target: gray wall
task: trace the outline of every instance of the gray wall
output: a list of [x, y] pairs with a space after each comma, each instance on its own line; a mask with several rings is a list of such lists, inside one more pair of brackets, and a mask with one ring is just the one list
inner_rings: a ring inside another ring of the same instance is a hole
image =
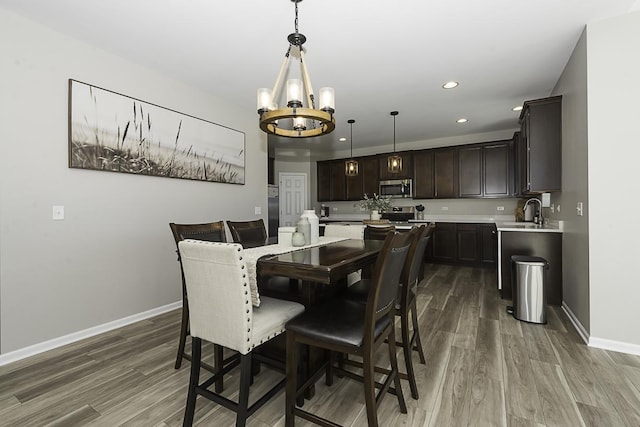
[[638, 307], [640, 288], [636, 267], [640, 258], [640, 232], [634, 221], [629, 221], [640, 207], [637, 196], [638, 164], [640, 149], [638, 134], [638, 101], [640, 97], [640, 54], [640, 12], [635, 12], [587, 25], [588, 128], [589, 230], [590, 290], [590, 333], [594, 342], [605, 345], [611, 341], [630, 344], [635, 352], [640, 353], [640, 311]]
[[554, 218], [563, 220], [565, 228], [563, 235], [563, 300], [588, 333], [590, 328], [589, 307], [589, 209], [584, 209], [584, 217], [577, 216], [575, 208], [578, 201], [583, 202], [584, 206], [588, 206], [588, 167], [587, 102], [587, 33], [585, 29], [579, 40], [551, 95], [563, 95], [562, 112], [563, 133], [562, 138], [562, 192], [552, 193], [552, 203], [561, 206], [561, 211], [549, 215]]
[[[0, 76], [0, 114], [3, 136], [0, 146], [0, 353], [6, 353], [172, 303], [180, 300], [180, 275], [168, 222], [203, 222], [231, 218], [239, 220], [254, 218], [254, 206], [260, 206], [266, 215], [266, 138], [256, 126], [254, 106], [238, 107], [222, 101], [203, 91], [46, 28], [0, 8]], [[67, 168], [68, 78], [73, 78], [246, 132], [246, 185], [242, 186], [71, 169]], [[52, 221], [52, 205], [65, 205], [65, 221]]]

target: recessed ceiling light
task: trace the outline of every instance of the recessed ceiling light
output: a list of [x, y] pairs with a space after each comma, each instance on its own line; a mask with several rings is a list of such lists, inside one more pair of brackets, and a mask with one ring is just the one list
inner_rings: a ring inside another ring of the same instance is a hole
[[520, 111], [524, 108], [521, 105], [520, 106], [516, 106], [512, 108], [512, 111]]
[[339, 137], [339, 142], [345, 142], [347, 139], [345, 137], [341, 137], [340, 139]]
[[451, 89], [456, 87], [460, 84], [458, 82], [454, 81], [449, 81], [449, 82], [444, 83], [442, 87], [445, 89]]
[[469, 120], [465, 118], [461, 118], [456, 121], [459, 124], [467, 123], [468, 121]]

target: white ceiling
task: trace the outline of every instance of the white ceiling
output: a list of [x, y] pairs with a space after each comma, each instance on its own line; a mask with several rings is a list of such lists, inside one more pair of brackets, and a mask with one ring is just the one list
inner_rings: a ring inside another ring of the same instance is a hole
[[[510, 109], [526, 100], [548, 96], [556, 83], [586, 23], [625, 13], [638, 6], [635, 0], [387, 0], [306, 0], [299, 4], [299, 30], [307, 36], [306, 59], [315, 91], [324, 86], [334, 86], [336, 94], [336, 131], [319, 141], [306, 140], [294, 142], [320, 149], [345, 148], [349, 143], [338, 142], [338, 137], [349, 135], [347, 119], [354, 119], [354, 148], [390, 144], [393, 136], [393, 121], [388, 112], [398, 109], [396, 142], [415, 141], [516, 128], [518, 114]], [[248, 109], [256, 109], [256, 89], [273, 85], [288, 44], [285, 37], [293, 31], [294, 4], [289, 0], [0, 0], [0, 5], [55, 29], [180, 79]], [[452, 90], [441, 89], [442, 84], [450, 80], [460, 81], [460, 86]], [[455, 124], [462, 116], [470, 121], [463, 125]]]

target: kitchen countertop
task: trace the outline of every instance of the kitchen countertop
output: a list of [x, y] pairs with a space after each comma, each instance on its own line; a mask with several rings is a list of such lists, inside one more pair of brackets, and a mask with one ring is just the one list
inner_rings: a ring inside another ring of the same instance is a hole
[[[563, 221], [550, 220], [547, 224], [542, 226], [528, 222], [515, 222], [513, 215], [425, 215], [424, 220], [410, 220], [407, 222], [390, 222], [389, 225], [394, 225], [399, 229], [410, 229], [415, 224], [437, 222], [462, 223], [495, 223], [498, 231], [532, 232], [563, 233]], [[337, 215], [321, 218], [321, 223], [333, 223], [358, 224], [368, 217], [364, 215], [352, 214]]]

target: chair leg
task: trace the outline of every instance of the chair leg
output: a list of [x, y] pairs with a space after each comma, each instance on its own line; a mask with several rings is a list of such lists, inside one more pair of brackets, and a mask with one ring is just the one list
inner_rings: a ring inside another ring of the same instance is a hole
[[413, 334], [415, 337], [415, 342], [419, 356], [421, 364], [426, 364], [426, 361], [423, 348], [421, 341], [418, 323], [417, 312], [417, 308], [415, 300], [414, 300], [410, 308], [412, 317], [413, 329]]
[[[218, 344], [214, 344], [214, 373], [219, 374], [223, 367], [224, 361], [224, 347]], [[222, 374], [219, 379], [215, 383], [215, 393], [222, 393], [224, 387]]]
[[376, 398], [374, 362], [373, 345], [367, 344], [363, 354], [363, 370], [364, 390], [368, 424], [369, 427], [378, 427]]
[[252, 360], [251, 353], [246, 354], [241, 354], [241, 367], [240, 386], [236, 424], [237, 427], [245, 427], [248, 416], [248, 411], [249, 389], [252, 376]]
[[325, 372], [325, 383], [328, 387], [333, 385], [333, 376], [334, 374], [333, 365], [336, 353], [329, 350], [325, 351], [326, 356], [325, 356], [328, 360], [328, 361]]
[[396, 390], [396, 394], [400, 408], [402, 414], [407, 414], [407, 409], [401, 385], [400, 378], [398, 374], [398, 367], [396, 354], [395, 335], [395, 331], [392, 326], [390, 334], [388, 338], [388, 342], [389, 356], [391, 364], [391, 371], [390, 375], [394, 375], [394, 385]]
[[286, 390], [285, 417], [285, 427], [294, 427], [295, 419], [294, 411], [296, 403], [298, 368], [297, 363], [298, 365], [297, 345], [294, 333], [288, 331], [286, 334]]
[[178, 349], [174, 369], [180, 369], [184, 353], [187, 335], [188, 335], [189, 323], [189, 314], [188, 303], [186, 299], [183, 299], [181, 326]]
[[195, 407], [197, 394], [196, 389], [198, 385], [200, 371], [201, 355], [201, 342], [200, 338], [192, 337], [192, 358], [191, 365], [189, 386], [184, 418], [183, 421], [183, 427], [192, 426], [195, 412]]
[[409, 318], [408, 320], [409, 313], [405, 311], [400, 315], [401, 324], [402, 346], [406, 369], [412, 397], [416, 401], [419, 397], [412, 360], [412, 345], [409, 328]]

